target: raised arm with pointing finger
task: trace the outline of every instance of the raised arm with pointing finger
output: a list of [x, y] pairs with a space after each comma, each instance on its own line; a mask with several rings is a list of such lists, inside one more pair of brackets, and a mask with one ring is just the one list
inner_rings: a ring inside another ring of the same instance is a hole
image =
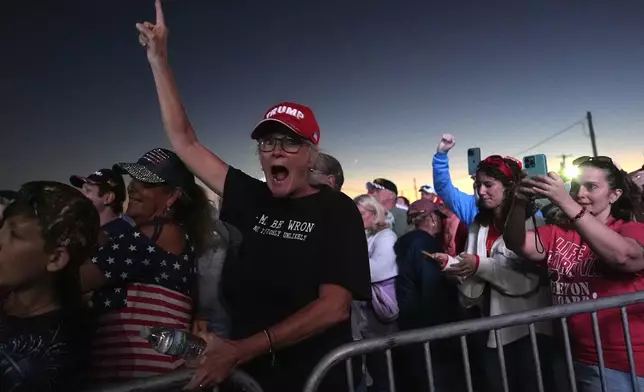
[[[294, 102], [282, 102], [268, 109], [250, 135], [257, 141], [257, 155], [267, 181], [262, 182], [223, 162], [199, 143], [183, 109], [167, 60], [166, 49], [167, 33], [160, 0], [156, 0], [157, 24], [145, 23], [137, 24], [141, 44], [145, 46], [156, 84], [165, 130], [177, 154], [207, 186], [223, 197], [220, 219], [238, 228], [243, 239], [234, 262], [224, 262], [221, 280], [221, 291], [230, 321], [230, 340], [223, 340], [212, 334], [205, 334], [208, 347], [187, 389], [201, 388], [222, 381], [233, 368], [240, 366], [259, 382], [265, 392], [282, 392], [301, 391], [312, 369], [328, 351], [352, 340], [350, 314], [352, 300], [368, 301], [371, 296], [369, 261], [362, 219], [354, 202], [343, 193], [311, 185], [309, 177], [319, 155], [320, 128], [311, 108]], [[339, 368], [326, 376], [318, 392], [341, 392], [347, 390], [346, 374]]]
[[168, 28], [165, 23], [164, 16], [160, 0], [156, 0], [156, 23], [145, 22], [135, 24], [140, 33], [139, 42], [147, 49], [147, 57], [151, 67], [156, 85], [164, 129], [174, 150], [181, 159], [200, 180], [219, 195], [223, 196], [224, 185], [229, 166], [199, 142], [181, 101], [171, 68], [168, 62], [167, 49]]

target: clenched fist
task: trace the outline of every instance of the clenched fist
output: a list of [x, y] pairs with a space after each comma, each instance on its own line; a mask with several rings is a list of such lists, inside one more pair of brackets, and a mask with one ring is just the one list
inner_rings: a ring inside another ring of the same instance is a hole
[[444, 134], [441, 139], [439, 143], [437, 148], [437, 152], [448, 153], [455, 145], [456, 144], [454, 136], [450, 134]]

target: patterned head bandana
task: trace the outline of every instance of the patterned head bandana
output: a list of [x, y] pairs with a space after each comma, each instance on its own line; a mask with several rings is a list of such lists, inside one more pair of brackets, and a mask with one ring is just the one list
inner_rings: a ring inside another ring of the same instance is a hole
[[46, 250], [50, 251], [61, 246], [66, 248], [70, 255], [70, 261], [80, 265], [95, 250], [98, 238], [100, 226], [98, 214], [92, 202], [79, 191], [68, 185], [59, 182], [43, 181], [25, 183], [17, 193], [16, 198], [9, 204], [4, 212], [4, 218], [21, 215], [36, 218], [41, 228]]

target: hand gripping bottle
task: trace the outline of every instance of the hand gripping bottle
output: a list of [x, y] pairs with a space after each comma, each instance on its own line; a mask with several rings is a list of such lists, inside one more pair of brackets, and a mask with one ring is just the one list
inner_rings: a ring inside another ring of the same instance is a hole
[[175, 328], [163, 326], [157, 326], [149, 328], [142, 329], [142, 336], [146, 338], [156, 351], [163, 354], [175, 357], [181, 357], [187, 359], [193, 359], [203, 354], [206, 350], [207, 345], [206, 341], [201, 338], [186, 331], [183, 331]]

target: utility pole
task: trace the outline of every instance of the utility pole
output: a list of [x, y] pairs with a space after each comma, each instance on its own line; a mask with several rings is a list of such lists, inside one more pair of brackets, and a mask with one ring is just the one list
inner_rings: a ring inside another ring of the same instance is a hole
[[569, 155], [563, 154], [559, 156], [563, 159], [562, 160], [560, 164], [560, 169], [563, 174], [564, 169], [565, 171], [566, 165], [566, 159], [570, 157], [572, 157], [572, 155]]
[[416, 180], [416, 178], [413, 178], [413, 184], [414, 192], [415, 198], [414, 196], [414, 201], [418, 200], [418, 190]]
[[589, 130], [589, 134], [591, 141], [592, 146], [593, 156], [596, 157], [598, 156], [596, 142], [595, 134], [594, 129], [591, 112], [589, 110], [587, 113], [587, 119]]

